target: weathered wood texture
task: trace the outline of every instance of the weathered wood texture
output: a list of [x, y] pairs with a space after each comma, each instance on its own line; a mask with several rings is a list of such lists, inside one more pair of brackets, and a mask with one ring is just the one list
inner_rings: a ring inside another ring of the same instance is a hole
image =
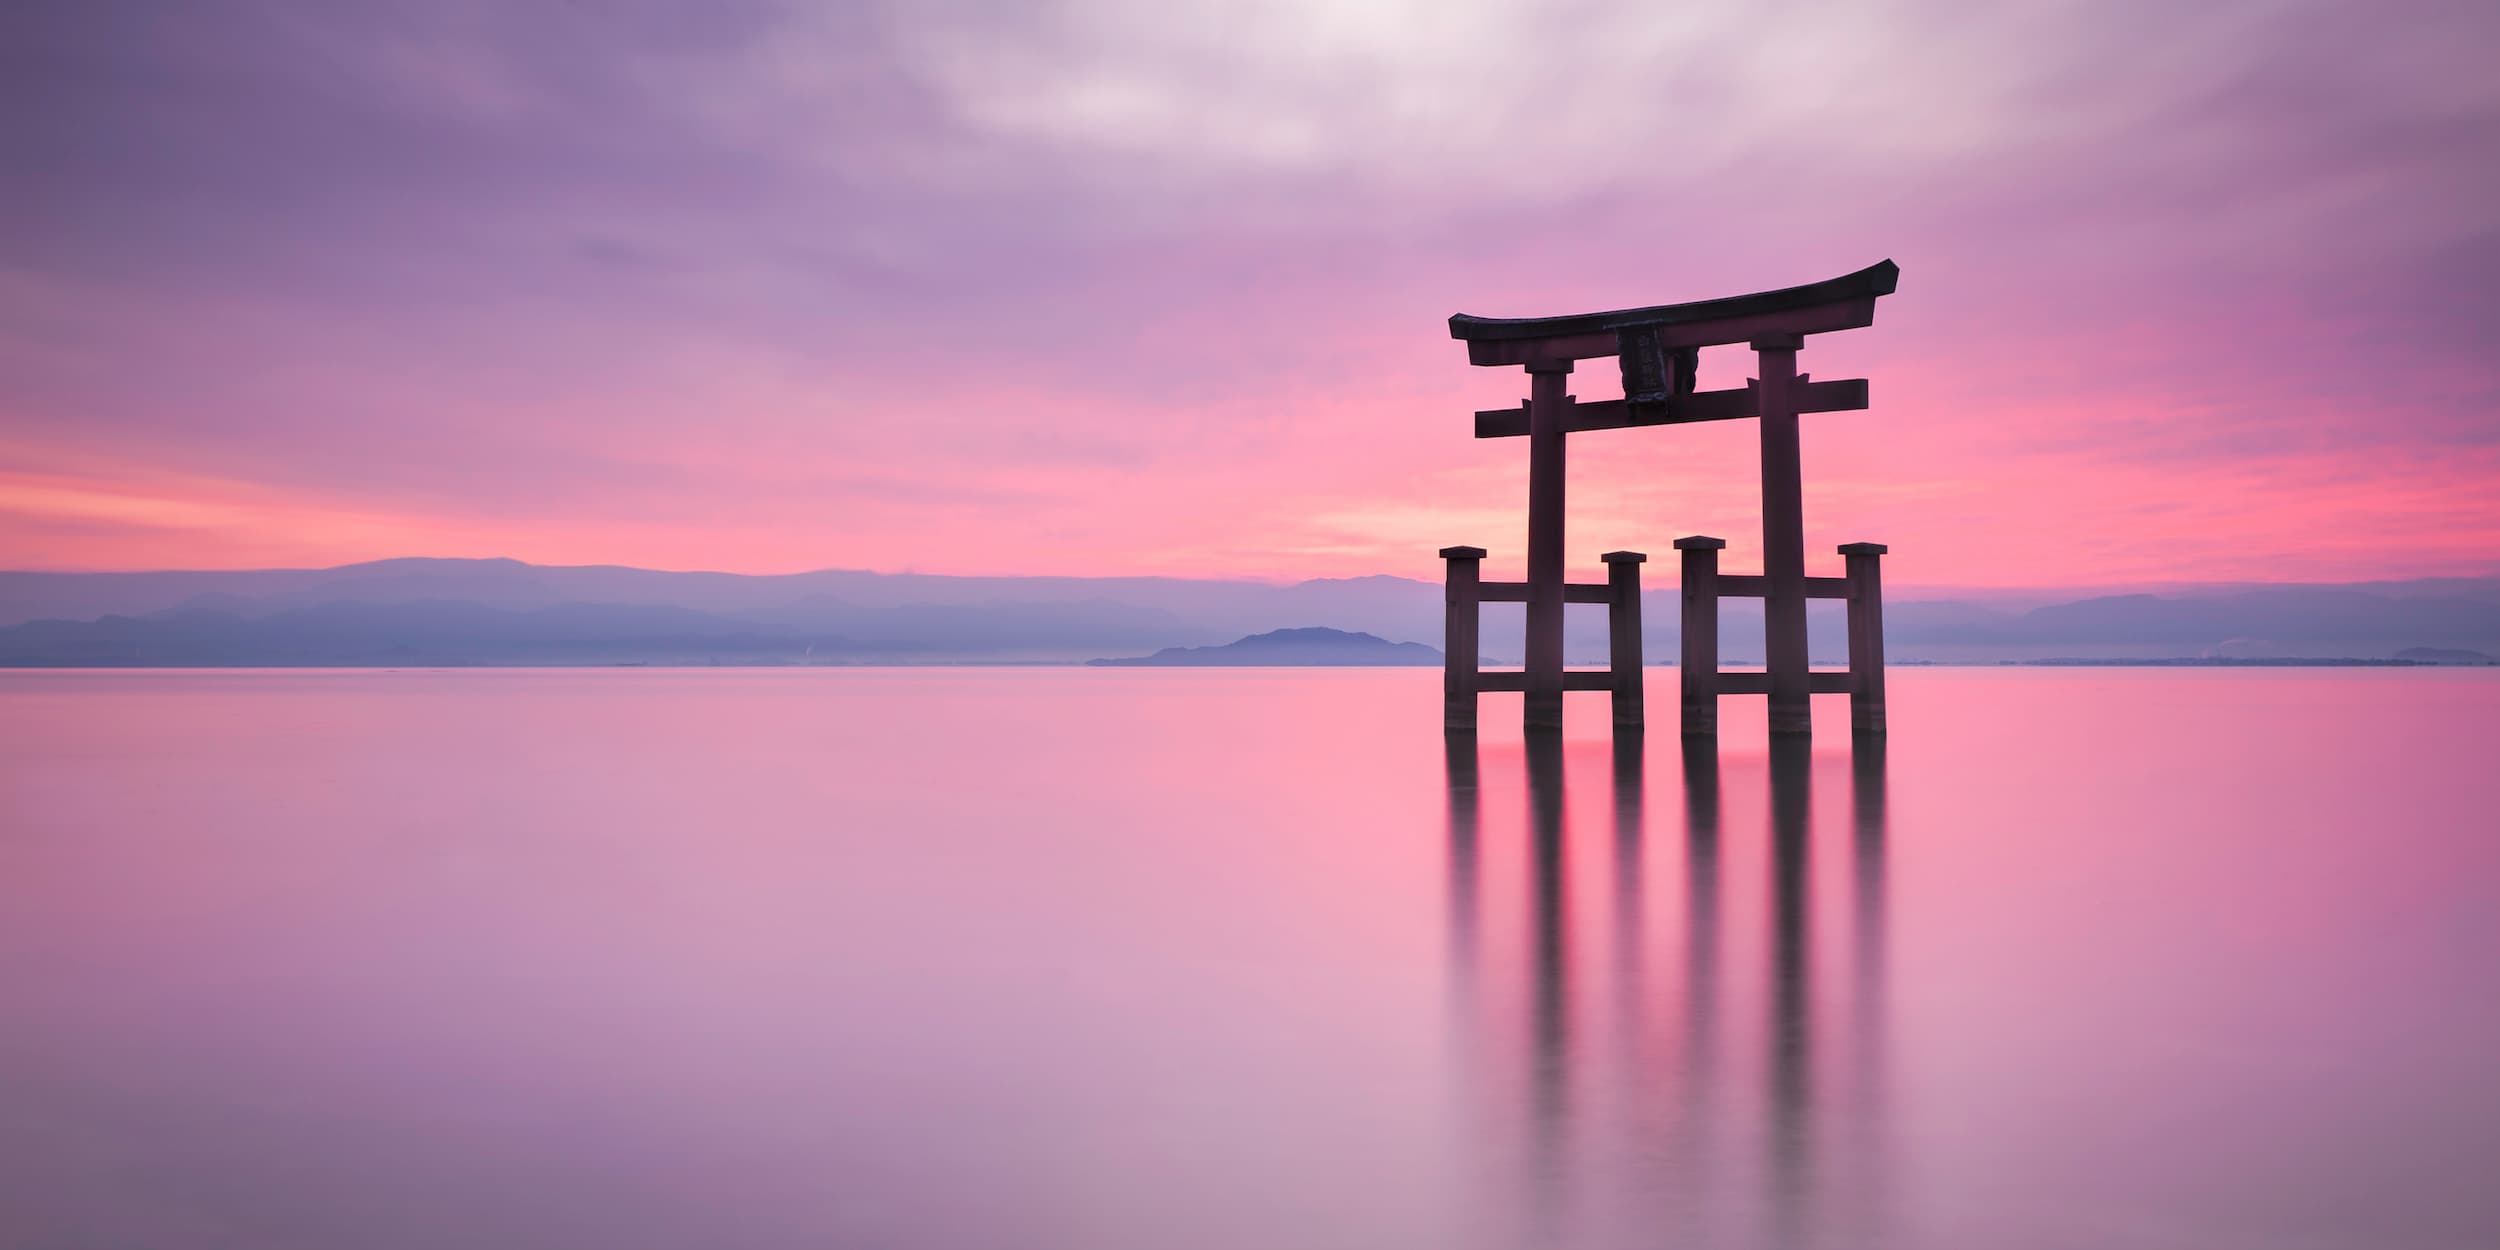
[[[1565, 669], [1558, 674], [1559, 688], [1566, 692], [1613, 691], [1616, 679], [1612, 670], [1577, 670]], [[1488, 670], [1478, 673], [1478, 690], [1494, 692], [1528, 691], [1534, 675], [1523, 670]]]
[[[1720, 573], [1716, 579], [1717, 592], [1721, 598], [1763, 598], [1768, 592], [1768, 580], [1762, 575]], [[1805, 598], [1845, 599], [1850, 596], [1846, 577], [1809, 577], [1801, 578]]]
[[1898, 267], [1888, 260], [1858, 272], [1822, 282], [1735, 297], [1568, 316], [1536, 318], [1490, 318], [1461, 314], [1449, 318], [1451, 337], [1468, 343], [1472, 365], [1538, 365], [1618, 354], [1622, 347], [1617, 332], [1627, 327], [1650, 326], [1660, 349], [1671, 349], [1743, 342], [1769, 334], [1810, 334], [1857, 328], [1871, 324], [1876, 299], [1897, 289]]
[[1439, 554], [1445, 561], [1445, 622], [1444, 729], [1472, 733], [1477, 727], [1481, 562], [1487, 553], [1481, 548], [1459, 546], [1441, 549]]
[[[1760, 670], [1717, 673], [1717, 687], [1720, 694], [1767, 695], [1773, 692], [1772, 674]], [[1806, 683], [1810, 693], [1850, 693], [1854, 688], [1854, 676], [1851, 672], [1828, 670], [1818, 671], [1810, 670], [1806, 675]]]
[[1647, 559], [1644, 553], [1616, 550], [1600, 557], [1607, 564], [1612, 595], [1609, 605], [1609, 658], [1613, 684], [1612, 707], [1614, 727], [1619, 730], [1644, 728], [1644, 678], [1641, 631], [1640, 566]]
[[[1862, 328], [1872, 323], [1875, 303], [1872, 297], [1796, 311], [1773, 313], [1694, 325], [1662, 328], [1658, 334], [1663, 347], [1695, 347], [1743, 343], [1768, 334], [1806, 335]], [[1537, 369], [1584, 359], [1613, 356], [1618, 344], [1612, 331], [1602, 333], [1510, 342], [1469, 342], [1469, 364], [1490, 367], [1514, 365]]]
[[1848, 635], [1853, 733], [1880, 735], [1887, 733], [1880, 559], [1889, 548], [1877, 543], [1850, 543], [1837, 548], [1845, 560], [1848, 587]]
[[1757, 358], [1763, 532], [1765, 665], [1770, 677], [1769, 730], [1773, 735], [1811, 733], [1807, 628], [1804, 587], [1801, 466], [1798, 421], [1792, 394], [1799, 338], [1792, 336], [1766, 336], [1752, 342]]
[[1525, 670], [1530, 677], [1523, 708], [1523, 726], [1529, 731], [1554, 731], [1562, 728], [1564, 593], [1564, 547], [1565, 433], [1562, 422], [1571, 401], [1565, 391], [1570, 367], [1567, 362], [1533, 371], [1530, 404], [1530, 453]]
[[1625, 403], [1637, 421], [1666, 421], [1680, 413], [1682, 400], [1696, 391], [1699, 348], [1667, 349], [1659, 342], [1655, 325], [1641, 324], [1617, 329], [1619, 374]]
[[[1642, 416], [1623, 400], [1573, 401], [1563, 423], [1567, 433], [1745, 419], [1759, 415], [1755, 388], [1751, 386], [1693, 393], [1680, 397], [1672, 414], [1662, 417]], [[1801, 376], [1793, 390], [1798, 413], [1817, 413], [1864, 410], [1869, 407], [1869, 384], [1864, 378], [1814, 382]], [[1528, 432], [1527, 406], [1523, 405], [1475, 412], [1475, 438], [1522, 437]]]
[[[1525, 603], [1530, 601], [1530, 582], [1485, 581], [1480, 583], [1480, 598], [1483, 603]], [[1607, 583], [1566, 583], [1563, 588], [1564, 603], [1602, 604], [1611, 602], [1612, 591]]]
[[1673, 541], [1680, 554], [1681, 649], [1679, 678], [1682, 732], [1689, 736], [1715, 736], [1717, 726], [1718, 598], [1716, 589], [1718, 554], [1726, 545], [1725, 540], [1709, 536], [1687, 536]]

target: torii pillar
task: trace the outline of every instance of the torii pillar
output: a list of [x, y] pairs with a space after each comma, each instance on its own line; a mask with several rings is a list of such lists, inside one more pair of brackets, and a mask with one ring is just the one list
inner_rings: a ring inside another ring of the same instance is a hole
[[1804, 582], [1801, 451], [1794, 388], [1796, 355], [1803, 337], [1794, 333], [1769, 335], [1751, 342], [1758, 363], [1757, 393], [1764, 572], [1765, 667], [1769, 674], [1768, 707], [1769, 730], [1772, 734], [1811, 733], [1808, 679], [1809, 649]]
[[1559, 730], [1562, 726], [1564, 609], [1565, 408], [1572, 402], [1564, 390], [1573, 365], [1568, 359], [1542, 362], [1529, 370], [1529, 497], [1525, 642], [1526, 686], [1523, 703], [1523, 727], [1532, 730]]

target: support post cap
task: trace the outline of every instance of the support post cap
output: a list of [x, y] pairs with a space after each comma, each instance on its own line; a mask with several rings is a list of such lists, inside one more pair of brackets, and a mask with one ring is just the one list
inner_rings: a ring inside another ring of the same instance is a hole
[[1601, 557], [1602, 561], [1609, 564], [1637, 564], [1645, 562], [1647, 558], [1645, 553], [1630, 551], [1605, 552]]
[[1487, 556], [1486, 549], [1470, 546], [1453, 546], [1440, 549], [1438, 555], [1445, 559], [1481, 559]]
[[1696, 535], [1683, 537], [1674, 540], [1673, 545], [1675, 549], [1684, 551], [1697, 550], [1715, 550], [1724, 549], [1727, 545], [1726, 540], [1710, 536]]
[[1839, 554], [1846, 556], [1880, 556], [1888, 553], [1888, 546], [1880, 543], [1866, 542], [1856, 542], [1841, 545], [1837, 549]]

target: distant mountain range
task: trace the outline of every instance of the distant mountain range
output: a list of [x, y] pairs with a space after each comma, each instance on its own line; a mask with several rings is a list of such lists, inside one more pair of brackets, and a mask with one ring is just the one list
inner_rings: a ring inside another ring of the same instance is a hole
[[[1229, 644], [1252, 635], [1315, 627], [1397, 643], [1439, 643], [1442, 590], [1437, 584], [1381, 575], [1286, 584], [1173, 578], [958, 577], [837, 570], [770, 576], [592, 566], [548, 567], [508, 560], [396, 559], [317, 570], [131, 573], [0, 573], [0, 665], [807, 663], [1069, 662]], [[2500, 578], [2333, 585], [2190, 587], [2019, 605], [1899, 594], [1887, 607], [1888, 652], [1897, 660], [1982, 661], [2060, 656], [2088, 658], [2338, 656], [2387, 659], [2408, 648], [2500, 652]], [[1656, 581], [1644, 597], [1645, 644], [1653, 662], [1675, 655], [1678, 609], [1671, 568], [1652, 568]], [[1734, 600], [1723, 608], [1722, 639], [1729, 661], [1759, 659], [1760, 605]], [[1523, 610], [1499, 604], [1486, 610], [1482, 644], [1488, 663], [1517, 661]], [[1573, 663], [1602, 663], [1607, 645], [1601, 609], [1571, 612], [1565, 646]], [[1818, 661], [1842, 657], [1841, 604], [1816, 601], [1810, 622]]]
[[1282, 629], [1246, 637], [1222, 646], [1166, 648], [1146, 657], [1094, 659], [1088, 663], [1098, 666], [1165, 667], [1314, 666], [1437, 666], [1443, 663], [1443, 651], [1415, 642], [1391, 642], [1370, 634], [1317, 627]]

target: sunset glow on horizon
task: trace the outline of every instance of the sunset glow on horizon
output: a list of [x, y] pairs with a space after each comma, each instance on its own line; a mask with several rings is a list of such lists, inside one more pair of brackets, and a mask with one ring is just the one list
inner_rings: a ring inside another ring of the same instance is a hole
[[[2500, 10], [2470, 5], [1883, 5], [1467, 7], [1382, 0], [1177, 7], [1138, 3], [415, 5], [349, 0], [327, 5], [35, 5], [0, 19], [10, 193], [0, 197], [0, 569], [307, 567], [414, 554], [772, 573], [831, 567], [969, 574], [1438, 577], [1435, 547], [1467, 542], [1514, 569], [1523, 553], [1526, 452], [1517, 440], [1473, 440], [1472, 410], [1520, 402], [1518, 370], [1469, 368], [1448, 315], [1540, 316], [1720, 296], [1825, 279], [1891, 257], [1903, 275], [1870, 328], [1812, 339], [1798, 364], [1817, 378], [1871, 378], [1872, 409], [1804, 418], [1807, 551], [1881, 540], [1902, 583], [1985, 587], [2500, 575], [2500, 79]], [[1760, 558], [1752, 423], [1575, 435], [1569, 558], [1720, 533], [1734, 568]], [[1704, 386], [1741, 385], [1747, 353], [1704, 351]], [[1589, 361], [1572, 381], [1583, 398], [1615, 394], [1611, 361]]]

